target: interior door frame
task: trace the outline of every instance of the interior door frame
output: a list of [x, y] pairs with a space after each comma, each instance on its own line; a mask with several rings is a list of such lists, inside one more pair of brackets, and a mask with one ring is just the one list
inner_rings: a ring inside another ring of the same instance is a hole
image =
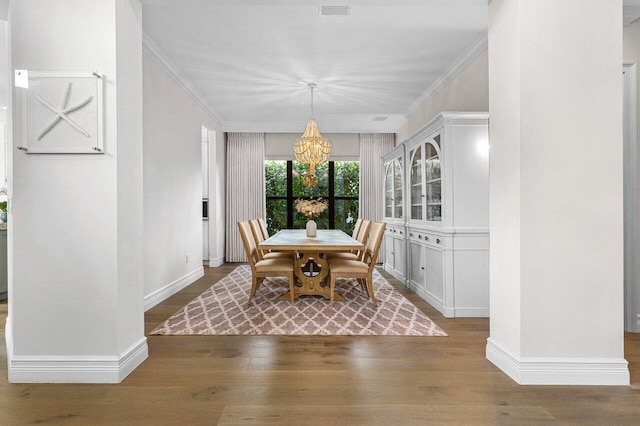
[[640, 284], [638, 271], [639, 263], [638, 241], [640, 237], [638, 230], [638, 151], [636, 113], [636, 88], [637, 76], [635, 63], [624, 63], [623, 70], [624, 105], [623, 110], [623, 160], [624, 222], [624, 291], [625, 331], [634, 332], [640, 332], [638, 313], [639, 305]]

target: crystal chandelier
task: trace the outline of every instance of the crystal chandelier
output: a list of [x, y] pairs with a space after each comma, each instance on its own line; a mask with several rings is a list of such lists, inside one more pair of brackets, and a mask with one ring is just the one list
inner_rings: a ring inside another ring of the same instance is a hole
[[317, 87], [315, 83], [308, 83], [311, 93], [311, 117], [308, 122], [304, 133], [293, 145], [296, 160], [302, 163], [309, 164], [309, 170], [307, 174], [302, 175], [302, 185], [306, 187], [312, 187], [318, 185], [318, 178], [315, 174], [315, 165], [325, 163], [328, 159], [332, 146], [330, 141], [322, 136], [317, 126], [313, 111], [313, 90]]

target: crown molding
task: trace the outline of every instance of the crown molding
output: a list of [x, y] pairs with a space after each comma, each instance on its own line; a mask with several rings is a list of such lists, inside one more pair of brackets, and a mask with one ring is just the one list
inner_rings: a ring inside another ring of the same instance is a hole
[[195, 88], [189, 80], [156, 44], [144, 30], [142, 33], [143, 51], [161, 67], [186, 93], [190, 95], [197, 104], [213, 118], [216, 123], [220, 128], [224, 128], [224, 122], [207, 104], [202, 96]]
[[[226, 132], [240, 132], [291, 133], [302, 134], [305, 129], [306, 122], [272, 124], [256, 122], [227, 122], [223, 129]], [[372, 122], [371, 124], [351, 123], [334, 123], [328, 126], [319, 125], [323, 134], [334, 133], [395, 133], [398, 126], [398, 121], [394, 120], [388, 120], [388, 122]]]
[[410, 145], [420, 140], [422, 140], [428, 137], [439, 129], [446, 125], [488, 125], [489, 121], [489, 112], [452, 112], [446, 111], [440, 113], [424, 126], [410, 136], [405, 140], [401, 142], [407, 145]]
[[488, 48], [488, 39], [487, 35], [484, 35], [477, 41], [466, 51], [442, 74], [407, 108], [403, 115], [408, 120], [410, 116], [420, 109], [430, 101], [432, 97], [436, 94], [448, 84], [464, 69], [478, 57], [483, 52]]
[[636, 21], [640, 16], [640, 6], [627, 6], [623, 7], [623, 21], [624, 25], [629, 25]]

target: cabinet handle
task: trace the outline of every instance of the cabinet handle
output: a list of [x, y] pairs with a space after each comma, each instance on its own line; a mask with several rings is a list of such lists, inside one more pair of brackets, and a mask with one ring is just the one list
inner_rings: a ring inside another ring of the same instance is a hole
[[410, 233], [410, 237], [414, 237], [414, 234], [412, 233]]
[[439, 244], [440, 244], [440, 239], [436, 239], [436, 243]]
[[423, 270], [426, 268], [422, 267], [420, 268]]
[[429, 237], [425, 237], [425, 238], [426, 241], [430, 241], [430, 238]]
[[419, 235], [418, 238], [421, 239], [423, 238], [422, 235]]

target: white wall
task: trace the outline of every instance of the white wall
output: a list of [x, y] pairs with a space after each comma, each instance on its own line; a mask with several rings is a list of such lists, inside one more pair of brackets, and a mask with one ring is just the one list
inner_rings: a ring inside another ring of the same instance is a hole
[[488, 111], [489, 105], [488, 64], [488, 55], [486, 49], [450, 82], [436, 94], [424, 105], [408, 117], [407, 121], [397, 132], [396, 141], [402, 142], [426, 125], [439, 113], [445, 111]]
[[[623, 58], [624, 62], [636, 64], [636, 77], [638, 81], [636, 81], [636, 102], [640, 102], [640, 18], [630, 25], [623, 28]], [[640, 123], [640, 105], [636, 105], [636, 133], [638, 140], [639, 153], [640, 151], [640, 132], [637, 127]], [[637, 223], [640, 223], [640, 210], [639, 208], [638, 213]], [[640, 157], [639, 155], [637, 167], [640, 171]], [[637, 292], [639, 299], [640, 297], [640, 291]], [[640, 234], [636, 237], [640, 240]], [[638, 198], [640, 201], [640, 194], [638, 194]], [[639, 306], [638, 312], [640, 312], [640, 305]], [[640, 185], [636, 187], [640, 189]], [[640, 304], [640, 298], [638, 302]]]
[[[144, 266], [145, 276], [144, 295], [148, 299], [152, 296], [154, 305], [202, 275], [202, 172], [201, 129], [203, 125], [210, 129], [217, 130], [217, 135], [223, 135], [215, 123], [183, 88], [178, 85], [149, 55], [143, 54], [144, 82], [144, 236], [145, 258]], [[222, 138], [218, 136], [217, 141], [211, 141], [210, 149], [216, 162], [224, 149]], [[217, 187], [223, 173], [220, 168], [212, 165], [209, 172], [218, 178], [211, 187]], [[218, 206], [215, 200], [210, 200], [210, 210], [217, 211]], [[224, 215], [216, 219], [224, 223]], [[185, 262], [188, 254], [190, 263]]]
[[[502, 53], [493, 55], [489, 49], [489, 63], [492, 69], [489, 80], [489, 91], [493, 94], [490, 100], [490, 230], [490, 305], [491, 309], [490, 336], [500, 336], [500, 342], [516, 357], [521, 357], [521, 285], [520, 268], [521, 258], [520, 247], [521, 243], [520, 230], [520, 145], [509, 141], [517, 141], [520, 136], [520, 109], [515, 107], [520, 104], [519, 58], [520, 54], [519, 41], [511, 35], [517, 31], [518, 21], [512, 17], [518, 14], [518, 6], [515, 2], [496, 0], [496, 7], [490, 7], [489, 22], [489, 48]], [[491, 120], [493, 114], [501, 119]]]
[[127, 0], [120, 0], [115, 2], [116, 11], [115, 44], [117, 54], [116, 69], [118, 81], [116, 88], [117, 126], [117, 216], [118, 220], [117, 243], [118, 291], [117, 295], [118, 353], [123, 353], [132, 342], [144, 335], [144, 318], [142, 304], [144, 272], [143, 267], [143, 173], [141, 167], [143, 163], [142, 86], [142, 8], [139, 2]]
[[[605, 0], [493, 0], [490, 5], [489, 46], [491, 137], [490, 165], [491, 265], [491, 327], [487, 355], [520, 383], [557, 384], [629, 384], [629, 376], [623, 349], [623, 287], [622, 104], [621, 77], [622, 51], [622, 5]], [[580, 20], [574, 13], [580, 9]]]
[[209, 220], [209, 266], [219, 266], [224, 263], [225, 249], [225, 214], [226, 160], [226, 147], [225, 134], [219, 131], [209, 132], [209, 142], [210, 146], [209, 153], [210, 158], [209, 175], [209, 202], [208, 206]]
[[[9, 216], [9, 316], [7, 324], [7, 343], [10, 381], [118, 381], [147, 356], [143, 329], [141, 229], [142, 213], [141, 190], [142, 115], [141, 76], [141, 4], [137, 1], [123, 0], [67, 1], [25, 0], [12, 3], [9, 18], [12, 68], [17, 69], [44, 70], [95, 70], [105, 74], [105, 153], [98, 155], [68, 155], [26, 154], [15, 149], [22, 141], [21, 89], [12, 89], [12, 143], [9, 156], [11, 209]], [[138, 350], [135, 361], [123, 370], [122, 360]]]
[[[332, 149], [330, 157], [332, 161], [357, 161], [359, 158], [360, 138], [358, 133], [323, 133], [323, 136], [331, 141], [332, 145]], [[265, 159], [291, 160], [295, 159], [293, 151], [293, 143], [303, 134], [302, 133], [265, 133]]]

